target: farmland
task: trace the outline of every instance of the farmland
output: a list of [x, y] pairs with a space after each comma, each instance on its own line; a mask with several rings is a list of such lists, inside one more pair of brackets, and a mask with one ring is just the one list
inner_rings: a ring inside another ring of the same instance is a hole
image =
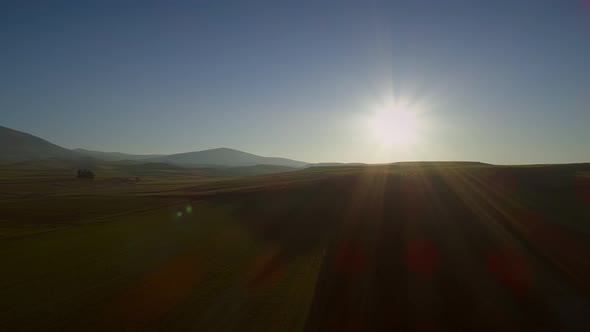
[[217, 331], [325, 331], [408, 330], [412, 331], [503, 330], [581, 330], [590, 323], [590, 164], [519, 166], [497, 166], [475, 163], [401, 163], [388, 165], [320, 167], [267, 175], [232, 176], [222, 173], [213, 175], [179, 169], [162, 172], [130, 170], [103, 170], [95, 180], [75, 180], [71, 171], [56, 169], [0, 168], [0, 295], [0, 330], [13, 331], [151, 330], [156, 331], [212, 330]]

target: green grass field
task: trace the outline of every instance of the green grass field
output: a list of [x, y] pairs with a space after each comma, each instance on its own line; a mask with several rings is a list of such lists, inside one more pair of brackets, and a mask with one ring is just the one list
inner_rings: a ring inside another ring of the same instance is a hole
[[76, 180], [71, 172], [57, 169], [0, 168], [0, 331], [334, 331], [403, 330], [421, 331], [496, 330], [566, 331], [589, 326], [590, 308], [590, 164], [510, 167], [459, 163], [406, 163], [374, 166], [315, 167], [299, 171], [257, 176], [209, 176], [187, 171], [145, 172], [139, 181], [121, 170], [105, 170], [94, 180]]

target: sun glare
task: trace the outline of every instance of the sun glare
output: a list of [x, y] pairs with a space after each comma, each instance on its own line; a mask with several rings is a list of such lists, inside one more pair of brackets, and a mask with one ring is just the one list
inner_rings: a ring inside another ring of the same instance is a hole
[[397, 146], [404, 147], [412, 144], [418, 139], [419, 121], [416, 111], [408, 108], [398, 107], [392, 107], [377, 111], [371, 119], [370, 125], [375, 139], [383, 145], [388, 146]]

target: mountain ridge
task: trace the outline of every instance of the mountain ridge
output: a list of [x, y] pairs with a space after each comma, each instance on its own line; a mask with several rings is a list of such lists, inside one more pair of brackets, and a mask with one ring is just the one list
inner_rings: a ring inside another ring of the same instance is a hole
[[126, 160], [140, 162], [165, 162], [176, 165], [197, 166], [235, 167], [264, 165], [294, 167], [306, 167], [308, 163], [291, 159], [276, 157], [265, 157], [227, 147], [165, 155], [155, 154], [137, 155], [118, 152], [105, 152], [78, 148], [74, 149], [68, 149], [31, 134], [6, 127], [0, 125], [0, 162], [7, 163], [15, 163], [40, 160], [56, 159], [79, 160], [87, 160], [91, 158], [106, 161], [122, 161]]
[[178, 164], [193, 165], [209, 165], [232, 166], [244, 166], [267, 165], [294, 167], [306, 167], [308, 163], [280, 157], [266, 157], [230, 148], [222, 147], [212, 149], [174, 154], [148, 159], [150, 161], [160, 161]]
[[144, 160], [164, 156], [163, 154], [133, 154], [118, 152], [108, 152], [78, 148], [70, 149], [77, 153], [90, 157], [98, 158], [99, 159], [112, 161], [133, 160]]
[[78, 157], [76, 153], [70, 150], [57, 145], [37, 136], [31, 134], [6, 127], [0, 125], [0, 161], [7, 162], [18, 162], [38, 159], [61, 158], [73, 158]]

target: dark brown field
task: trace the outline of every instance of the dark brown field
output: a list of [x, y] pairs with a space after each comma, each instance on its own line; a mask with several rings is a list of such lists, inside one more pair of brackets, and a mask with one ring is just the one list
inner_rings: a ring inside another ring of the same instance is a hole
[[22, 170], [3, 170], [0, 186], [0, 259], [3, 265], [0, 280], [0, 331], [27, 330], [216, 331], [587, 331], [590, 326], [590, 165], [496, 166], [474, 163], [403, 163], [390, 165], [343, 167], [318, 167], [280, 174], [232, 178], [210, 178], [188, 173], [181, 176], [158, 175], [136, 182], [124, 180], [133, 174], [112, 174], [89, 182], [68, 180], [68, 173], [40, 174]]

